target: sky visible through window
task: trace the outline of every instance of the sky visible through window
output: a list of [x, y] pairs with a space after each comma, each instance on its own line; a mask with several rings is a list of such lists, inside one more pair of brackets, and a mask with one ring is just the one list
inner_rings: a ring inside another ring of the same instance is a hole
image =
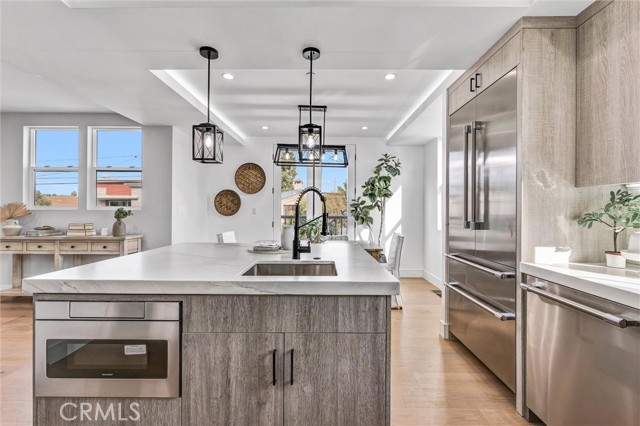
[[[322, 182], [320, 190], [323, 192], [336, 192], [338, 186], [344, 186], [344, 183], [347, 182], [348, 174], [348, 168], [322, 168]], [[295, 176], [303, 181], [303, 189], [310, 185], [307, 184], [307, 168], [303, 167], [296, 167], [297, 175]], [[309, 184], [311, 184], [311, 180], [309, 180]], [[315, 185], [319, 185], [317, 181]]]
[[[102, 130], [97, 131], [98, 135], [97, 154], [97, 167], [104, 168], [141, 168], [142, 164], [141, 153], [141, 130]], [[78, 129], [37, 129], [36, 134], [36, 142], [35, 161], [36, 167], [67, 168], [77, 168], [79, 164], [78, 147]], [[52, 172], [38, 172], [36, 179], [36, 189], [44, 194], [70, 195], [78, 190], [78, 172], [50, 171]], [[140, 173], [122, 172], [122, 177], [116, 172], [110, 172], [109, 178], [135, 178], [140, 179]]]

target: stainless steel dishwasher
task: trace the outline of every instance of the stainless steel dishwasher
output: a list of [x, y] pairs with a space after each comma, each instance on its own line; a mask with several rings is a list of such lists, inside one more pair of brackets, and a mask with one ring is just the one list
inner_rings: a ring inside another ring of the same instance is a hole
[[520, 286], [526, 290], [526, 406], [549, 426], [640, 426], [640, 310], [529, 276], [526, 283]]

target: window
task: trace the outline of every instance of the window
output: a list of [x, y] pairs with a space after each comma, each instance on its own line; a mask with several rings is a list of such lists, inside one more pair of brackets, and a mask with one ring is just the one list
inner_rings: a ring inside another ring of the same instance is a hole
[[129, 207], [138, 208], [142, 207], [142, 132], [140, 128], [91, 128], [91, 135], [92, 144], [89, 155], [91, 167], [89, 173], [89, 208]]
[[61, 209], [78, 207], [78, 158], [78, 129], [74, 127], [38, 128], [25, 128], [28, 133], [28, 175], [26, 180], [25, 197], [29, 206], [35, 208], [56, 208]]
[[[316, 168], [314, 177], [314, 168], [290, 166], [274, 167], [275, 173], [280, 175], [279, 198], [277, 215], [280, 225], [294, 224], [295, 204], [302, 189], [314, 185], [320, 189], [326, 198], [327, 212], [329, 217], [328, 230], [330, 235], [339, 236], [349, 236], [349, 199], [348, 191], [349, 183], [354, 180], [354, 163], [345, 168]], [[310, 193], [300, 202], [300, 219], [304, 222], [318, 216], [322, 213], [322, 206], [315, 194]], [[351, 159], [355, 158], [353, 146], [347, 147]], [[275, 196], [278, 192], [274, 191]]]

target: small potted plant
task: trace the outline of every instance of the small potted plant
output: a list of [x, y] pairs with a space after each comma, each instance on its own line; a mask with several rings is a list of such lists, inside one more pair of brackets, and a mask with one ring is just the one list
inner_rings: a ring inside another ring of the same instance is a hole
[[133, 212], [130, 210], [126, 210], [123, 208], [118, 208], [114, 213], [114, 217], [117, 221], [113, 224], [112, 231], [112, 236], [126, 236], [126, 223], [122, 220], [130, 216], [133, 216]]
[[618, 237], [621, 232], [628, 228], [640, 228], [640, 195], [634, 195], [622, 190], [618, 190], [615, 192], [611, 191], [609, 202], [601, 209], [592, 212], [586, 213], [578, 220], [578, 225], [590, 229], [594, 223], [600, 223], [612, 230], [613, 234], [613, 251], [605, 251], [608, 267], [625, 268], [626, 260], [621, 254], [618, 249]]

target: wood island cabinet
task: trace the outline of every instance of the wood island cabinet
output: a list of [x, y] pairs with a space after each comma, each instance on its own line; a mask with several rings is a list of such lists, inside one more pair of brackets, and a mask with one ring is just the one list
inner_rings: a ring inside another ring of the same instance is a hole
[[183, 341], [182, 425], [261, 425], [308, 426], [317, 425], [372, 426], [389, 424], [388, 394], [389, 390], [389, 299], [383, 296], [193, 296], [186, 301]]

